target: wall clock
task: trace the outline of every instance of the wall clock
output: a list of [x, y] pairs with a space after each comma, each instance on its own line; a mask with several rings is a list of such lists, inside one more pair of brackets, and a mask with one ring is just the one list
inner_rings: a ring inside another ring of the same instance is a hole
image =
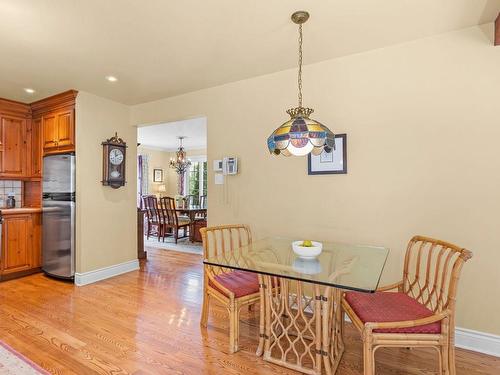
[[102, 143], [103, 149], [103, 177], [102, 181], [103, 185], [112, 187], [116, 189], [125, 185], [126, 147], [127, 149], [126, 143], [115, 134], [116, 135]]

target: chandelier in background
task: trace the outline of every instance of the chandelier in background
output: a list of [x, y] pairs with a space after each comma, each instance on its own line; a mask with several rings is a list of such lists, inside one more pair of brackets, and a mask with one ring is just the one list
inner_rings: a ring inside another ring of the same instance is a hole
[[191, 164], [190, 160], [186, 158], [186, 153], [183, 147], [182, 142], [182, 140], [186, 137], [182, 136], [179, 136], [178, 138], [180, 142], [180, 145], [175, 158], [170, 158], [169, 164], [170, 168], [175, 169], [178, 174], [180, 175], [184, 175], [184, 174], [188, 169]]
[[309, 118], [314, 110], [310, 108], [304, 108], [302, 105], [302, 43], [303, 39], [302, 26], [309, 18], [309, 13], [305, 11], [298, 11], [292, 14], [291, 18], [294, 23], [299, 25], [298, 76], [298, 107], [289, 109], [286, 112], [290, 115], [290, 119], [283, 124], [273, 132], [267, 141], [268, 148], [271, 153], [277, 155], [292, 156], [290, 155], [301, 156], [309, 154], [317, 155], [321, 154], [323, 150], [330, 153], [335, 147], [334, 133], [317, 121]]

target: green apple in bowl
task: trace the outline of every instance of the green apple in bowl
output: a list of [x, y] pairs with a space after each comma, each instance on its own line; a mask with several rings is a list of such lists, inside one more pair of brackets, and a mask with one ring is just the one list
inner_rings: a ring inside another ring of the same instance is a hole
[[308, 259], [313, 259], [320, 255], [322, 251], [322, 243], [314, 241], [308, 240], [304, 240], [302, 241], [296, 241], [292, 242], [292, 248], [295, 254], [301, 258]]

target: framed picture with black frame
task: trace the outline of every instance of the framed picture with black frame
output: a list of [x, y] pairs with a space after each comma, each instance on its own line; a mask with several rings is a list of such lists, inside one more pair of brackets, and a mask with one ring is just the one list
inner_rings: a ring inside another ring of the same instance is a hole
[[324, 151], [319, 155], [315, 156], [310, 153], [308, 156], [308, 175], [335, 174], [347, 174], [347, 149], [346, 134], [337, 134], [335, 137], [335, 150], [332, 150], [328, 153]]
[[163, 169], [153, 169], [153, 182], [163, 182]]

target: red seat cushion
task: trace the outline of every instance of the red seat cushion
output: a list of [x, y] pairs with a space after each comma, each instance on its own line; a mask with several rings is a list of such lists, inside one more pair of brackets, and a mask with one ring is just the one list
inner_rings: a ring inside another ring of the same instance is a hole
[[[245, 296], [259, 292], [259, 288], [258, 275], [255, 273], [237, 270], [231, 272], [219, 274], [215, 278], [219, 283], [229, 290], [234, 293], [235, 297], [239, 298]], [[211, 284], [212, 287], [217, 290], [223, 294], [226, 294], [222, 291], [217, 289], [217, 287]]]
[[[418, 301], [403, 293], [381, 292], [375, 293], [346, 292], [345, 299], [363, 323], [370, 322], [393, 322], [420, 319], [434, 315], [432, 311]], [[416, 333], [439, 334], [441, 331], [441, 322], [437, 322], [416, 327], [385, 329], [375, 329], [374, 332], [379, 333]]]

